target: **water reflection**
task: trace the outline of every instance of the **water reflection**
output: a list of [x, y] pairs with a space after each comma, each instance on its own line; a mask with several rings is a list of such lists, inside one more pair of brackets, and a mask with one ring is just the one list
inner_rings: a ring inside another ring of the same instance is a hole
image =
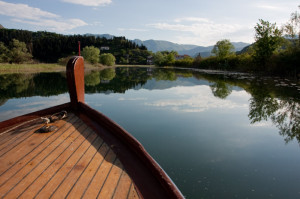
[[[85, 75], [85, 85], [86, 93], [124, 93], [130, 89], [134, 89], [163, 90], [169, 88], [173, 88], [178, 92], [185, 96], [189, 95], [189, 89], [197, 89], [193, 86], [198, 86], [205, 85], [210, 87], [211, 93], [217, 98], [213, 102], [209, 102], [211, 106], [229, 108], [235, 105], [226, 100], [229, 96], [233, 96], [234, 91], [244, 90], [251, 95], [249, 103], [249, 112], [248, 116], [252, 124], [256, 124], [260, 122], [270, 120], [279, 130], [280, 135], [284, 136], [286, 143], [296, 138], [300, 144], [300, 110], [299, 103], [300, 99], [299, 92], [300, 88], [298, 84], [289, 80], [285, 80], [278, 78], [260, 78], [251, 76], [246, 74], [218, 73], [205, 72], [201, 71], [165, 69], [143, 68], [112, 68], [99, 71], [88, 71]], [[8, 99], [35, 96], [50, 96], [62, 94], [67, 92], [66, 76], [65, 73], [42, 73], [38, 74], [10, 74], [0, 75], [0, 106], [4, 105]], [[147, 104], [151, 106], [170, 107], [179, 111], [192, 112], [203, 111], [206, 109], [208, 101], [205, 97], [205, 93], [199, 93], [199, 96], [188, 99], [174, 99], [170, 101], [162, 100], [158, 102], [152, 102]]]

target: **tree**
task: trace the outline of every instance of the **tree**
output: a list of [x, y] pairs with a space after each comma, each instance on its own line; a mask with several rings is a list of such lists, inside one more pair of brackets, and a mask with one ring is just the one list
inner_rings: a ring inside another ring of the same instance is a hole
[[16, 63], [21, 63], [27, 61], [29, 61], [32, 57], [32, 56], [28, 51], [24, 42], [20, 42], [19, 40], [13, 39], [11, 43], [10, 42], [11, 49], [9, 55], [10, 61]]
[[7, 62], [9, 62], [9, 53], [10, 53], [9, 49], [5, 46], [3, 42], [0, 42], [0, 63]]
[[84, 47], [82, 51], [82, 55], [86, 61], [90, 62], [90, 63], [94, 64], [99, 62], [99, 59], [100, 49], [93, 46], [88, 46]]
[[282, 31], [277, 28], [276, 23], [272, 24], [270, 22], [260, 19], [255, 28], [256, 33], [255, 36], [256, 43], [254, 45], [254, 58], [258, 64], [260, 64], [265, 65], [267, 61], [272, 55], [276, 49], [281, 46], [280, 45], [282, 40], [281, 35], [282, 35]]
[[105, 53], [101, 55], [100, 56], [100, 63], [107, 66], [113, 66], [115, 64], [116, 58], [110, 53]]
[[230, 55], [231, 53], [232, 55], [235, 48], [234, 47], [229, 40], [225, 39], [224, 40], [218, 41], [214, 46], [211, 52], [217, 56], [219, 58], [224, 58]]
[[[300, 12], [299, 14], [296, 10], [295, 12], [291, 14], [290, 20], [284, 25], [283, 30], [285, 33], [293, 39], [295, 40], [297, 37], [298, 35], [298, 47], [300, 47]], [[298, 7], [300, 10], [300, 5]]]
[[164, 57], [162, 53], [158, 51], [158, 53], [157, 51], [154, 55], [154, 64], [158, 66], [161, 66], [163, 62], [164, 58]]

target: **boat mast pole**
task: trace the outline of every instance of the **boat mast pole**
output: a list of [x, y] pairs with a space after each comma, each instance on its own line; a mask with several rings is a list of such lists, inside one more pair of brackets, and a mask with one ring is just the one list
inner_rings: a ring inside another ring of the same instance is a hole
[[78, 56], [81, 56], [80, 49], [80, 41], [78, 41]]

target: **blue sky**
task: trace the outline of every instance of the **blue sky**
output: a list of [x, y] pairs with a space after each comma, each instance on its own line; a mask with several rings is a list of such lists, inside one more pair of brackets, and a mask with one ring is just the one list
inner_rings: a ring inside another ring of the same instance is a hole
[[254, 41], [254, 27], [260, 18], [275, 23], [280, 26], [289, 20], [291, 13], [298, 10], [299, 0], [267, 0], [263, 1], [255, 0], [212, 0], [208, 1], [198, 0], [106, 0], [0, 0], [0, 23], [6, 28], [22, 29], [36, 31], [43, 30], [65, 34], [83, 34], [87, 33], [102, 34], [106, 33], [118, 36], [124, 36], [129, 39], [137, 39], [146, 40], [150, 39], [165, 40], [181, 44], [192, 44], [204, 46], [213, 45], [218, 41], [222, 39], [229, 39], [233, 42], [241, 41], [250, 43]]

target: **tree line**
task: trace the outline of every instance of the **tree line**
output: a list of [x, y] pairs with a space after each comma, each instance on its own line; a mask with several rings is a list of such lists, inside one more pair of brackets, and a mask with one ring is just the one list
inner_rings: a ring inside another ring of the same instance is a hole
[[[34, 59], [41, 62], [51, 63], [55, 63], [61, 58], [77, 54], [78, 46], [78, 41], [82, 42], [81, 43], [81, 47], [83, 48], [87, 46], [93, 46], [99, 49], [104, 46], [110, 48], [105, 51], [105, 53], [111, 53], [116, 59], [116, 63], [127, 64], [146, 64], [147, 58], [150, 54], [150, 53], [144, 45], [140, 46], [131, 41], [128, 40], [124, 37], [114, 37], [111, 39], [102, 38], [93, 36], [83, 35], [65, 35], [43, 31], [31, 32], [33, 31], [10, 29], [0, 29], [0, 46], [2, 47], [0, 50], [0, 56], [9, 56], [12, 54], [7, 54], [7, 48], [9, 51], [12, 47], [13, 40], [17, 40], [23, 47], [25, 43], [27, 51], [32, 57]], [[2, 62], [7, 61], [5, 58]], [[14, 60], [10, 60], [11, 62], [15, 62]]]
[[214, 56], [206, 58], [202, 58], [200, 54], [194, 58], [188, 57], [178, 60], [176, 60], [177, 54], [176, 52], [158, 52], [154, 54], [154, 64], [160, 66], [180, 66], [195, 67], [203, 69], [233, 70], [237, 71], [262, 73], [272, 75], [277, 75], [292, 76], [300, 78], [300, 14], [296, 11], [291, 14], [290, 20], [280, 28], [276, 24], [260, 19], [254, 28], [255, 30], [255, 43], [254, 43], [242, 51], [235, 53], [234, 51], [234, 47], [228, 39], [221, 40], [216, 43], [211, 51]]

